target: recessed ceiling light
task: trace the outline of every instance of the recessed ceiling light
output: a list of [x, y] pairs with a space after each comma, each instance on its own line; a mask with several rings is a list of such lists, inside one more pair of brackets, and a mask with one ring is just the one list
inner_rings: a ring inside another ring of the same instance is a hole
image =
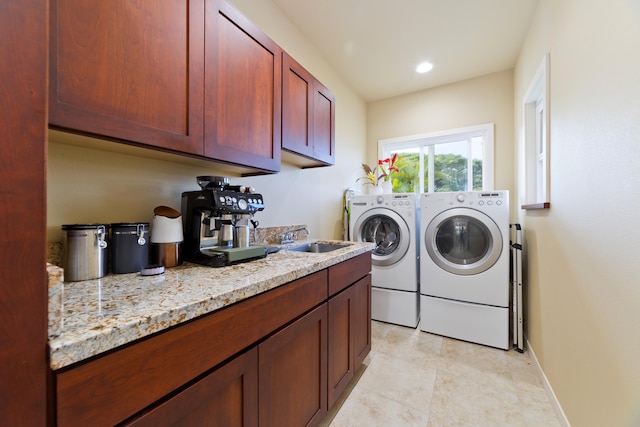
[[416, 68], [416, 72], [420, 73], [424, 73], [428, 72], [433, 69], [433, 64], [432, 64], [429, 62], [421, 62]]

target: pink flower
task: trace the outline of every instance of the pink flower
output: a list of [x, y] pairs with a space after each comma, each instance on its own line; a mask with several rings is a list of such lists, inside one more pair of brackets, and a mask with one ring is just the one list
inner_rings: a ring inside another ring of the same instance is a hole
[[[378, 165], [383, 174], [382, 176], [385, 180], [389, 180], [393, 172], [399, 172], [399, 169], [395, 166], [395, 162], [397, 158], [397, 153], [393, 153], [395, 154], [390, 158], [383, 159], [378, 161]], [[388, 165], [385, 170], [385, 164]]]

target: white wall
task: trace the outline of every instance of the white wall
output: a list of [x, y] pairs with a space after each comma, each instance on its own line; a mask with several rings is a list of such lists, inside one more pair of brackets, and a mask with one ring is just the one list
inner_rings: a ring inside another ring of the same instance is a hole
[[[525, 283], [527, 291], [527, 334], [532, 347], [568, 419], [573, 426], [640, 426], [640, 282], [637, 269], [640, 246], [638, 220], [640, 208], [640, 4], [637, 0], [541, 0], [515, 70], [515, 115], [519, 188], [523, 187], [522, 101], [526, 90], [544, 54], [550, 52], [550, 210], [518, 212], [525, 231], [528, 265]], [[525, 200], [520, 190], [516, 200]]]
[[[231, 177], [232, 183], [245, 183], [253, 186], [265, 196], [266, 209], [255, 216], [262, 226], [305, 224], [309, 226], [312, 238], [342, 238], [342, 200], [344, 189], [354, 185], [360, 174], [360, 164], [365, 160], [366, 144], [366, 105], [342, 80], [305, 38], [269, 0], [232, 0], [241, 11], [332, 91], [336, 99], [336, 166], [304, 170], [284, 164], [279, 174], [246, 178]], [[153, 152], [133, 151], [122, 145], [110, 142], [94, 144], [87, 148], [55, 142], [50, 144], [48, 160], [48, 241], [61, 241], [60, 225], [69, 223], [151, 221], [154, 206], [167, 205], [180, 209], [181, 192], [198, 189], [194, 176], [203, 174], [228, 176], [215, 162], [206, 166], [185, 164], [180, 157], [156, 159]], [[65, 136], [56, 135], [55, 140], [65, 140]]]

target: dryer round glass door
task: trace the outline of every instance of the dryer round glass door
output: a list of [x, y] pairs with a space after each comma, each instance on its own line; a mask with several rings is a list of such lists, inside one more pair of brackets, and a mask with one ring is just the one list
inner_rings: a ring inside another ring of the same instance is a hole
[[356, 222], [354, 228], [356, 241], [375, 243], [376, 247], [372, 253], [372, 264], [380, 266], [386, 266], [394, 264], [401, 260], [405, 255], [409, 247], [411, 237], [408, 226], [401, 216], [393, 211], [383, 208], [374, 208], [362, 214]]
[[451, 273], [461, 275], [469, 275], [478, 274], [492, 267], [499, 258], [503, 247], [503, 238], [498, 227], [492, 219], [481, 212], [466, 208], [455, 208], [443, 212], [436, 216], [429, 224], [425, 233], [425, 246], [430, 257], [438, 266]]

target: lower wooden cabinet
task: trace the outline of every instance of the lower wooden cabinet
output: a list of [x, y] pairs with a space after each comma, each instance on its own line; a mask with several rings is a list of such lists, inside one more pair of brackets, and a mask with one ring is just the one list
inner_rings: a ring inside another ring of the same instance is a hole
[[354, 301], [352, 289], [351, 287], [332, 298], [328, 303], [329, 319], [329, 346], [328, 369], [328, 402], [331, 407], [335, 403], [354, 375], [354, 365], [352, 331], [351, 325], [353, 320], [354, 310]]
[[319, 424], [327, 413], [327, 304], [325, 303], [259, 345], [259, 423], [261, 427], [304, 426], [314, 426]]
[[344, 390], [371, 348], [370, 310], [371, 296], [371, 254], [366, 253], [225, 308], [86, 362], [52, 373], [55, 396], [55, 424], [59, 426], [111, 426], [115, 425], [142, 426], [317, 426]]
[[371, 348], [371, 321], [370, 312], [371, 290], [371, 276], [367, 275], [350, 287], [330, 299], [328, 303], [328, 310], [329, 318], [328, 323], [329, 335], [328, 340], [329, 344], [328, 355], [328, 404], [330, 408], [335, 403], [353, 378], [356, 371], [361, 365]]
[[354, 312], [353, 320], [351, 325], [354, 351], [354, 369], [358, 370], [371, 350], [371, 276], [368, 275], [357, 282], [352, 288], [354, 303], [353, 302]]
[[255, 347], [213, 372], [183, 391], [127, 425], [137, 427], [203, 426], [248, 427], [258, 426], [258, 351]]

